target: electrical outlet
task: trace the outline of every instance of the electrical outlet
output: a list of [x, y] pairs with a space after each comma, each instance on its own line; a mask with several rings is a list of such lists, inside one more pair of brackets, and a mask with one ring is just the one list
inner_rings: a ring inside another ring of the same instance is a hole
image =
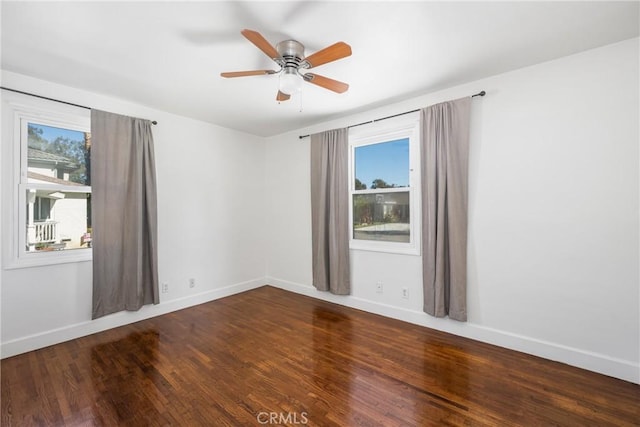
[[163, 282], [165, 283], [162, 283], [162, 288], [161, 286], [162, 292], [163, 293], [168, 293], [169, 289], [169, 284], [167, 282]]
[[383, 285], [381, 281], [378, 281], [376, 284], [376, 292], [378, 293], [382, 293], [383, 291]]
[[408, 299], [409, 296], [408, 289], [407, 287], [403, 287], [402, 290], [402, 298], [407, 299]]
[[196, 284], [194, 278], [190, 278], [189, 281], [189, 286], [190, 288], [194, 288]]

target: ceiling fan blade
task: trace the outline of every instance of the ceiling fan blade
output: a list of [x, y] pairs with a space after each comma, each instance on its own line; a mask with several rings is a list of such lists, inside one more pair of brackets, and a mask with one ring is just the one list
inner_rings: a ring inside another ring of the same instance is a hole
[[338, 93], [343, 93], [347, 91], [350, 86], [346, 83], [335, 80], [316, 74], [311, 73], [307, 73], [303, 75], [304, 80], [308, 82]]
[[255, 31], [247, 29], [241, 31], [242, 35], [246, 38], [262, 51], [269, 57], [274, 61], [278, 58], [280, 58], [280, 56], [275, 48], [259, 33]]
[[285, 101], [290, 99], [290, 95], [284, 93], [280, 91], [278, 91], [277, 95], [276, 100], [280, 102], [281, 101]]
[[307, 57], [303, 61], [303, 67], [307, 64], [309, 65], [304, 68], [311, 68], [344, 58], [349, 56], [352, 54], [351, 47], [347, 44], [343, 42], [338, 42], [317, 52]]
[[237, 77], [243, 77], [248, 76], [263, 75], [274, 74], [277, 72], [273, 70], [253, 70], [252, 71], [248, 71], [226, 72], [222, 72], [220, 76], [228, 78]]

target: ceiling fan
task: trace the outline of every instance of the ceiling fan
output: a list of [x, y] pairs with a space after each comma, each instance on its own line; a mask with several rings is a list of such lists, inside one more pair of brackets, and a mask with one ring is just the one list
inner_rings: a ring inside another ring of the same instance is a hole
[[245, 29], [240, 33], [280, 66], [280, 70], [261, 70], [226, 72], [221, 73], [221, 76], [226, 78], [262, 75], [280, 74], [280, 83], [276, 101], [287, 101], [291, 95], [299, 90], [303, 81], [305, 81], [338, 93], [342, 93], [348, 90], [348, 84], [313, 73], [301, 73], [300, 70], [310, 69], [321, 65], [347, 57], [351, 55], [351, 47], [343, 42], [338, 42], [319, 51], [307, 57], [304, 56], [304, 44], [294, 40], [286, 40], [277, 44], [275, 48], [259, 33], [253, 30]]

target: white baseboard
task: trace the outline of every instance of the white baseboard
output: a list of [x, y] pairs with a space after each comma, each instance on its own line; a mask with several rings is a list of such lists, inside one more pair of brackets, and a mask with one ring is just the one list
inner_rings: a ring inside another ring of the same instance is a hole
[[467, 322], [461, 323], [429, 316], [422, 312], [379, 303], [352, 296], [340, 296], [318, 291], [313, 287], [271, 277], [267, 277], [267, 283], [273, 286], [300, 294], [361, 310], [423, 326], [460, 336], [537, 356], [635, 383], [640, 384], [640, 365], [631, 361], [623, 360], [592, 352], [566, 346], [559, 344], [499, 330]]
[[102, 331], [136, 322], [193, 306], [263, 286], [266, 284], [264, 277], [244, 282], [235, 284], [172, 300], [155, 305], [147, 305], [135, 312], [129, 312], [125, 311], [112, 314], [95, 320], [91, 320], [28, 336], [2, 343], [0, 347], [0, 358], [5, 358], [96, 333]]

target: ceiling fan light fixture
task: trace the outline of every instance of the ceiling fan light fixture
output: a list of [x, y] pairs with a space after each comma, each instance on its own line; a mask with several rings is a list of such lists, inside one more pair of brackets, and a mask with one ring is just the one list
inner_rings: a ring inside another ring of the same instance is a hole
[[292, 67], [287, 67], [282, 70], [279, 79], [279, 90], [283, 93], [288, 95], [292, 95], [300, 91], [302, 87], [302, 77], [298, 73], [296, 69]]

